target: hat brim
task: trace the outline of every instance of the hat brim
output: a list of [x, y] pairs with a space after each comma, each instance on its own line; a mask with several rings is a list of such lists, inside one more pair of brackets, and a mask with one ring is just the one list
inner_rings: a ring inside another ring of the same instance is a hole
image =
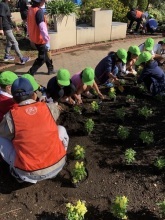
[[125, 65], [127, 61], [127, 59], [122, 59], [122, 61]]
[[142, 63], [141, 60], [137, 60], [135, 63], [136, 66], [137, 64], [137, 66], [141, 64]]
[[94, 82], [94, 80], [86, 82], [83, 81], [84, 84], [87, 85], [92, 86]]
[[145, 50], [150, 51], [154, 50], [153, 49], [153, 46], [151, 47], [152, 46], [148, 47], [145, 46]]
[[58, 83], [63, 86], [69, 86], [70, 84], [70, 80], [66, 81], [60, 80], [58, 80]]

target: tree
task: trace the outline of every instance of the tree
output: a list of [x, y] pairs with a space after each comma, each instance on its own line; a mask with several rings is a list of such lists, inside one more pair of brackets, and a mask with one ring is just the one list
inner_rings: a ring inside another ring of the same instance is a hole
[[138, 9], [142, 11], [146, 11], [148, 6], [148, 2], [149, 4], [148, 0], [138, 0]]

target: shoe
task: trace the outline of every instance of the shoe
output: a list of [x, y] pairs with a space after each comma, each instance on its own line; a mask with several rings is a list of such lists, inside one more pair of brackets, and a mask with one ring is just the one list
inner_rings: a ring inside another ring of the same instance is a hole
[[106, 82], [104, 85], [105, 87], [110, 88], [114, 87], [114, 84], [110, 82]]
[[9, 55], [5, 55], [4, 57], [4, 61], [14, 61], [15, 59], [15, 57]]
[[21, 64], [23, 65], [31, 59], [28, 57], [22, 57], [20, 60]]
[[48, 75], [54, 74], [57, 73], [57, 70], [52, 69], [48, 69]]

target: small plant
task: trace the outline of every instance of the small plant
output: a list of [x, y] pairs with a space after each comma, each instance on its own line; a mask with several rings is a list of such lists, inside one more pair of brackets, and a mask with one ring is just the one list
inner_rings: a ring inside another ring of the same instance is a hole
[[83, 146], [77, 145], [74, 147], [74, 158], [77, 160], [86, 158], [85, 157], [85, 151]]
[[85, 172], [85, 167], [83, 162], [76, 162], [75, 166], [71, 173], [72, 175], [72, 182], [75, 184], [83, 180], [87, 175], [86, 170]]
[[80, 106], [76, 105], [76, 107], [75, 105], [73, 109], [75, 110], [73, 111], [79, 114], [82, 114], [82, 110]]
[[138, 114], [144, 116], [146, 120], [147, 119], [149, 118], [147, 117], [151, 117], [153, 114], [153, 110], [148, 108], [149, 107], [146, 106], [142, 107], [142, 108], [138, 110]]
[[156, 204], [158, 205], [158, 206], [160, 210], [161, 218], [164, 218], [165, 216], [165, 200]]
[[117, 133], [118, 137], [123, 140], [125, 140], [127, 137], [128, 139], [128, 137], [130, 133], [128, 129], [129, 128], [127, 128], [123, 126], [119, 126]]
[[165, 168], [165, 158], [161, 157], [157, 158], [156, 162], [154, 164], [157, 168], [161, 170], [161, 169]]
[[127, 164], [129, 164], [133, 163], [135, 159], [136, 151], [135, 151], [131, 148], [130, 148], [126, 150], [125, 153], [125, 160]]
[[124, 118], [126, 114], [126, 110], [125, 107], [122, 107], [120, 108], [115, 111], [116, 117], [122, 120], [123, 122], [124, 120]]
[[140, 134], [140, 139], [144, 142], [142, 143], [146, 143], [148, 146], [151, 142], [152, 144], [154, 140], [153, 137], [153, 133], [151, 130], [150, 132], [146, 131], [142, 131]]
[[146, 90], [145, 86], [143, 84], [139, 84], [139, 86], [138, 86], [140, 91], [143, 92], [147, 91]]
[[127, 213], [128, 200], [127, 197], [123, 196], [117, 196], [112, 205], [111, 209], [112, 213], [114, 216], [115, 217], [119, 218], [120, 219], [127, 219], [126, 213]]
[[86, 214], [87, 210], [85, 203], [85, 201], [81, 201], [79, 199], [75, 205], [74, 205], [70, 203], [68, 203], [66, 204], [67, 212], [67, 220], [84, 220], [84, 215]]
[[94, 121], [91, 119], [87, 119], [86, 123], [85, 124], [85, 128], [88, 134], [91, 134], [92, 130], [93, 132], [94, 126]]
[[125, 79], [121, 79], [119, 80], [120, 84], [121, 85], [125, 85], [126, 83]]
[[97, 102], [95, 101], [94, 100], [91, 104], [91, 106], [93, 111], [98, 111], [99, 110], [99, 106]]
[[115, 101], [116, 97], [116, 91], [114, 87], [113, 87], [111, 88], [110, 89], [108, 95], [110, 99], [114, 99]]
[[127, 95], [126, 98], [126, 102], [134, 102], [135, 100], [135, 96], [129, 95]]

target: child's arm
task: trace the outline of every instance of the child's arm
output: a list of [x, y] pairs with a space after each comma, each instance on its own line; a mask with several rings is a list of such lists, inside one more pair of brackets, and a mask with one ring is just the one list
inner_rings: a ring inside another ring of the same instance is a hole
[[104, 99], [104, 97], [102, 93], [100, 91], [96, 82], [94, 80], [93, 87], [94, 89], [97, 93], [101, 99]]

